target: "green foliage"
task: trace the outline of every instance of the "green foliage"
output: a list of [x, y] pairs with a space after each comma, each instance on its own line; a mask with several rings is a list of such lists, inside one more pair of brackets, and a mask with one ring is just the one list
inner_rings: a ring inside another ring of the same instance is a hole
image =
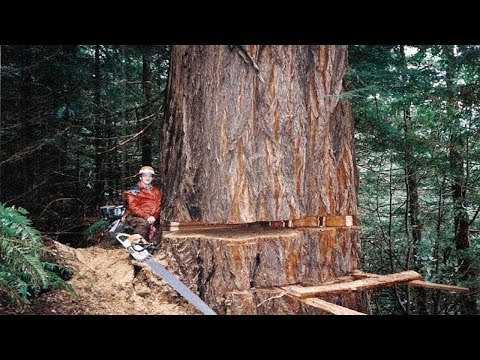
[[82, 232], [82, 238], [83, 236], [82, 243], [80, 243], [84, 246], [88, 246], [92, 244], [98, 243], [99, 239], [103, 238], [102, 237], [101, 231], [105, 230], [107, 227], [109, 223], [108, 221], [102, 218], [89, 226]]
[[[352, 96], [356, 134], [357, 163], [360, 171], [359, 208], [364, 270], [378, 273], [389, 273], [410, 269], [420, 272], [425, 280], [469, 287], [478, 300], [479, 238], [479, 217], [473, 218], [480, 205], [480, 117], [480, 63], [478, 46], [365, 46], [350, 46], [349, 52], [350, 68], [349, 75], [351, 88], [347, 96]], [[465, 305], [461, 294], [454, 295], [428, 289], [423, 296], [417, 291], [398, 286], [373, 295], [374, 309], [377, 313], [416, 313], [421, 310], [416, 300], [424, 296], [427, 313], [440, 314], [475, 313], [474, 306]], [[467, 218], [470, 244], [467, 249], [457, 249], [455, 220], [460, 214]], [[416, 176], [413, 180], [416, 193], [416, 216], [421, 230], [413, 236], [410, 201], [411, 191], [407, 186], [407, 172]], [[461, 195], [451, 192], [455, 185], [461, 185], [463, 191]], [[451, 153], [457, 153], [454, 162]]]
[[[142, 161], [143, 144], [146, 139], [150, 140], [152, 149], [159, 149], [159, 135], [163, 117], [169, 54], [169, 46], [162, 45], [2, 45], [1, 53], [2, 97], [0, 136], [0, 182], [2, 186], [0, 200], [5, 203], [14, 203], [29, 209], [32, 218], [39, 231], [53, 233], [70, 232], [78, 226], [90, 222], [91, 218], [97, 216], [98, 207], [109, 201], [115, 202], [120, 191], [130, 184], [129, 176], [135, 173]], [[158, 163], [159, 152], [152, 151], [152, 164]], [[145, 93], [147, 86], [151, 90], [148, 100]], [[73, 211], [67, 203], [75, 205]]]
[[29, 213], [24, 208], [6, 207], [0, 202], [0, 295], [0, 299], [19, 304], [29, 303], [29, 298], [45, 290], [56, 288], [72, 289], [65, 281], [60, 277], [69, 271], [60, 265], [43, 260], [51, 251], [43, 245], [39, 232], [31, 226], [31, 221], [25, 216]]
[[84, 229], [83, 236], [86, 237], [86, 238], [91, 236], [101, 229], [104, 229], [109, 223], [110, 222], [104, 219], [100, 219], [102, 220], [97, 221], [89, 226], [85, 231]]

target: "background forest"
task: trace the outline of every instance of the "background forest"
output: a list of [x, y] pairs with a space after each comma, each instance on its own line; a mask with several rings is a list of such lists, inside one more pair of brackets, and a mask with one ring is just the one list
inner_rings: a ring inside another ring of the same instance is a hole
[[[356, 138], [357, 163], [360, 177], [359, 196], [360, 222], [364, 271], [386, 274], [411, 269], [421, 272], [425, 280], [473, 288], [469, 296], [418, 288], [393, 287], [369, 293], [373, 314], [478, 314], [479, 296], [478, 272], [479, 266], [480, 157], [478, 108], [480, 93], [479, 46], [405, 46], [401, 45], [381, 46], [351, 45], [349, 51], [348, 90], [345, 94], [353, 103]], [[100, 219], [99, 206], [120, 203], [119, 193], [134, 181], [133, 176], [141, 164], [157, 165], [159, 156], [160, 130], [163, 121], [169, 56], [169, 46], [95, 45], [1, 45], [0, 195], [1, 211], [13, 206], [26, 209], [34, 227], [43, 234], [72, 246], [87, 246], [97, 241], [87, 229]], [[6, 272], [0, 266], [0, 289], [6, 289]], [[6, 247], [0, 237], [0, 253]]]

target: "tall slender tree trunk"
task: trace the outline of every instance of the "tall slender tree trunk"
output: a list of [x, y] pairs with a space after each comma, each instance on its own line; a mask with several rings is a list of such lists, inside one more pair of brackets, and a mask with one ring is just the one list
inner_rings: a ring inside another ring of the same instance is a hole
[[[388, 250], [388, 257], [390, 270], [392, 273], [396, 272], [395, 259], [395, 253], [394, 242], [392, 238], [394, 213], [394, 197], [393, 174], [393, 163], [392, 154], [390, 154], [389, 161], [389, 204], [387, 236]], [[403, 313], [405, 314], [408, 312], [403, 300], [400, 294], [398, 286], [395, 284], [393, 287], [396, 300]]]
[[[412, 268], [416, 271], [421, 270], [421, 264], [417, 261], [418, 248], [421, 242], [422, 234], [422, 225], [419, 216], [419, 207], [417, 168], [415, 164], [415, 157], [408, 139], [411, 135], [410, 124], [412, 118], [409, 101], [405, 106], [403, 111], [404, 123], [404, 129], [405, 145], [404, 149], [405, 157], [405, 165], [404, 170], [405, 174], [406, 194], [407, 197], [405, 214], [406, 222], [406, 233], [409, 240], [406, 268]], [[417, 313], [422, 314], [427, 314], [426, 302], [426, 292], [424, 288], [419, 288], [415, 290], [417, 294], [416, 301]], [[404, 46], [400, 45], [400, 55], [402, 62], [404, 72], [408, 71], [407, 63], [406, 59]], [[407, 286], [408, 299], [410, 303], [410, 290]], [[408, 82], [408, 79], [403, 79], [405, 84]]]
[[[407, 268], [412, 268], [417, 272], [421, 270], [422, 265], [418, 260], [418, 252], [422, 237], [422, 224], [419, 218], [419, 205], [418, 188], [417, 167], [413, 164], [414, 158], [410, 146], [405, 146], [405, 177], [407, 201], [406, 204], [407, 236], [412, 238], [408, 251], [407, 262]], [[416, 288], [416, 306], [418, 314], [427, 314], [427, 294], [425, 288]], [[409, 123], [411, 119], [410, 109], [406, 109], [404, 113], [404, 128], [405, 136], [408, 137], [410, 132], [409, 127]], [[407, 288], [408, 293], [411, 288]]]
[[[150, 58], [148, 54], [144, 53], [142, 57], [143, 72], [142, 83], [145, 105], [143, 108], [143, 118], [145, 118], [151, 114], [152, 110], [151, 102], [152, 94], [152, 90], [151, 67]], [[142, 136], [141, 140], [142, 156], [142, 164], [147, 165], [145, 164], [152, 165], [152, 146], [151, 131], [152, 127], [150, 126], [145, 132]], [[148, 122], [156, 121], [154, 119], [149, 119]], [[141, 124], [147, 124], [145, 122]]]
[[[163, 129], [160, 167], [163, 178], [164, 201], [163, 216], [166, 220], [229, 224], [237, 224], [326, 217], [340, 222], [313, 223], [293, 229], [272, 230], [256, 228], [216, 232], [174, 233], [164, 235], [162, 247], [176, 257], [179, 276], [220, 313], [309, 313], [297, 302], [275, 295], [275, 287], [294, 283], [317, 284], [345, 274], [359, 267], [359, 240], [356, 225], [358, 184], [350, 103], [340, 97], [346, 85], [343, 80], [347, 65], [347, 50], [345, 46], [173, 46], [169, 82], [168, 112]], [[331, 300], [352, 307], [356, 307], [356, 296], [346, 295]]]
[[[21, 114], [22, 118], [20, 119], [22, 126], [21, 146], [18, 148], [26, 148], [34, 142], [34, 132], [32, 100], [32, 80], [33, 82], [31, 71], [32, 60], [31, 47], [27, 45], [23, 45], [21, 48], [21, 52], [22, 66], [20, 74], [22, 80], [21, 91], [21, 99], [20, 97], [22, 113]], [[17, 177], [18, 181], [16, 183], [16, 191], [20, 194], [26, 191], [28, 186], [31, 182], [31, 174], [35, 172], [36, 163], [25, 160], [21, 160], [18, 166], [21, 172], [20, 176]]]
[[[121, 136], [122, 142], [125, 137], [127, 132], [127, 127], [126, 104], [126, 84], [127, 80], [126, 69], [126, 64], [125, 45], [121, 45], [121, 57], [122, 61], [121, 66], [122, 78], [121, 97], [122, 111], [121, 132]], [[121, 164], [121, 181], [120, 188], [125, 190], [126, 186], [126, 181], [127, 173], [125, 164], [126, 162], [126, 147], [121, 150], [121, 156], [120, 160]]]
[[[433, 251], [433, 256], [436, 260], [435, 265], [435, 274], [439, 274], [440, 270], [440, 265], [446, 261], [444, 257], [442, 257], [442, 262], [440, 253], [441, 243], [443, 238], [442, 233], [442, 223], [444, 222], [445, 214], [445, 206], [444, 193], [447, 181], [445, 176], [437, 183], [440, 184], [436, 187], [439, 189], [438, 194], [437, 216], [437, 220], [435, 228], [435, 245]], [[433, 308], [432, 312], [435, 316], [439, 314], [440, 297], [440, 292], [436, 292], [432, 295], [433, 303]]]
[[102, 144], [103, 140], [103, 124], [101, 108], [101, 75], [100, 52], [100, 45], [95, 45], [94, 79], [94, 90], [95, 122], [95, 143], [94, 141], [95, 149], [95, 184], [94, 188], [95, 192], [95, 200], [99, 203], [103, 198], [104, 183], [103, 180], [103, 161], [104, 157], [102, 152], [103, 150]]
[[[464, 165], [464, 146], [463, 139], [459, 131], [461, 127], [460, 121], [458, 117], [455, 113], [456, 105], [455, 85], [456, 71], [455, 59], [453, 46], [444, 46], [443, 49], [447, 65], [446, 76], [447, 90], [450, 100], [449, 113], [451, 120], [451, 127], [449, 153], [450, 164], [452, 171], [452, 198], [454, 206], [454, 236], [455, 246], [457, 250], [464, 250], [470, 248], [470, 230], [469, 217], [466, 208], [466, 179]], [[462, 256], [459, 260], [459, 270], [465, 280], [469, 280], [475, 277], [474, 265], [472, 260], [467, 257]], [[470, 314], [477, 314], [476, 298], [471, 295], [464, 298], [465, 313]]]

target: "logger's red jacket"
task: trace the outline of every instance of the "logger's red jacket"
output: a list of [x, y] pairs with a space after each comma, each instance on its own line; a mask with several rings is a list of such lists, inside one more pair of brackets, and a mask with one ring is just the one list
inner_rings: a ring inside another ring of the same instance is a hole
[[123, 192], [123, 196], [127, 203], [128, 207], [125, 216], [128, 214], [146, 219], [150, 216], [153, 216], [157, 221], [159, 218], [162, 195], [160, 190], [156, 187], [152, 185], [151, 192], [147, 191], [145, 187], [140, 180], [134, 188]]

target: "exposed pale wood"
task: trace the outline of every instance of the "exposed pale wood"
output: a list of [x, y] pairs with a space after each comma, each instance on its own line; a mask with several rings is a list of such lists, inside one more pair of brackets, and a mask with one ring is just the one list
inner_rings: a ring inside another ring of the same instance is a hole
[[305, 299], [298, 299], [301, 301], [309, 305], [320, 309], [331, 314], [338, 315], [367, 315], [364, 313], [360, 312], [338, 305], [316, 298], [309, 298]]
[[291, 226], [294, 227], [315, 227], [319, 226], [319, 218], [317, 217], [304, 217], [306, 218], [298, 219], [293, 219], [291, 222]]
[[351, 275], [346, 275], [348, 276], [343, 276], [337, 277], [330, 281], [327, 281], [321, 285], [326, 285], [342, 283], [349, 282], [353, 281], [358, 279], [358, 278]]
[[212, 229], [219, 228], [217, 229], [226, 228], [234, 228], [245, 227], [245, 224], [212, 224], [194, 221], [190, 222], [181, 222], [167, 221], [162, 225], [163, 231], [188, 231], [206, 229]]
[[298, 219], [265, 221], [260, 221], [249, 223], [208, 223], [200, 221], [168, 221], [164, 222], [163, 226], [166, 231], [176, 231], [182, 229], [207, 227], [212, 228], [218, 226], [218, 227], [239, 226], [260, 226], [278, 228], [284, 227], [287, 228], [314, 227], [349, 227], [356, 226], [356, 218], [353, 216], [310, 216]]
[[352, 276], [356, 279], [372, 278], [376, 278], [383, 275], [371, 273], [367, 273], [360, 270], [355, 270], [348, 274]]
[[323, 226], [330, 227], [348, 227], [357, 225], [357, 221], [355, 216], [349, 215], [330, 215], [328, 216], [324, 216], [320, 218], [320, 222]]
[[340, 293], [346, 291], [351, 291], [366, 290], [384, 286], [394, 285], [393, 284], [422, 279], [422, 276], [413, 270], [387, 275], [383, 275], [375, 278], [369, 278], [343, 283], [309, 287], [293, 286], [281, 287], [296, 297], [304, 298], [317, 296], [323, 293]]
[[282, 289], [276, 287], [264, 289], [253, 289], [245, 291], [233, 291], [225, 295], [228, 305], [226, 314], [251, 314], [266, 315], [270, 314], [283, 315], [320, 315], [331, 314], [330, 312], [320, 309], [319, 307], [310, 305], [300, 299], [289, 295]]
[[[164, 232], [162, 242], [162, 248], [169, 256], [169, 267], [185, 284], [198, 293], [217, 313], [253, 314], [266, 314], [273, 313], [296, 314], [309, 313], [307, 307], [299, 308], [298, 302], [285, 300], [267, 301], [259, 309], [257, 304], [265, 300], [259, 290], [250, 301], [249, 291], [298, 283], [309, 285], [316, 285], [335, 280], [349, 273], [358, 267], [358, 245], [351, 244], [358, 236], [358, 229], [352, 228], [344, 229], [338, 234], [339, 229], [331, 228], [306, 228], [292, 229], [284, 228], [244, 227], [238, 228], [183, 230], [176, 232]], [[328, 300], [344, 306], [362, 311], [364, 308], [356, 308], [358, 295], [350, 297], [341, 295], [338, 299]]]
[[414, 280], [407, 282], [407, 285], [411, 285], [412, 286], [428, 288], [441, 290], [455, 292], [460, 292], [469, 291], [469, 288], [462, 287], [444, 284], [430, 282], [426, 281], [418, 280]]

